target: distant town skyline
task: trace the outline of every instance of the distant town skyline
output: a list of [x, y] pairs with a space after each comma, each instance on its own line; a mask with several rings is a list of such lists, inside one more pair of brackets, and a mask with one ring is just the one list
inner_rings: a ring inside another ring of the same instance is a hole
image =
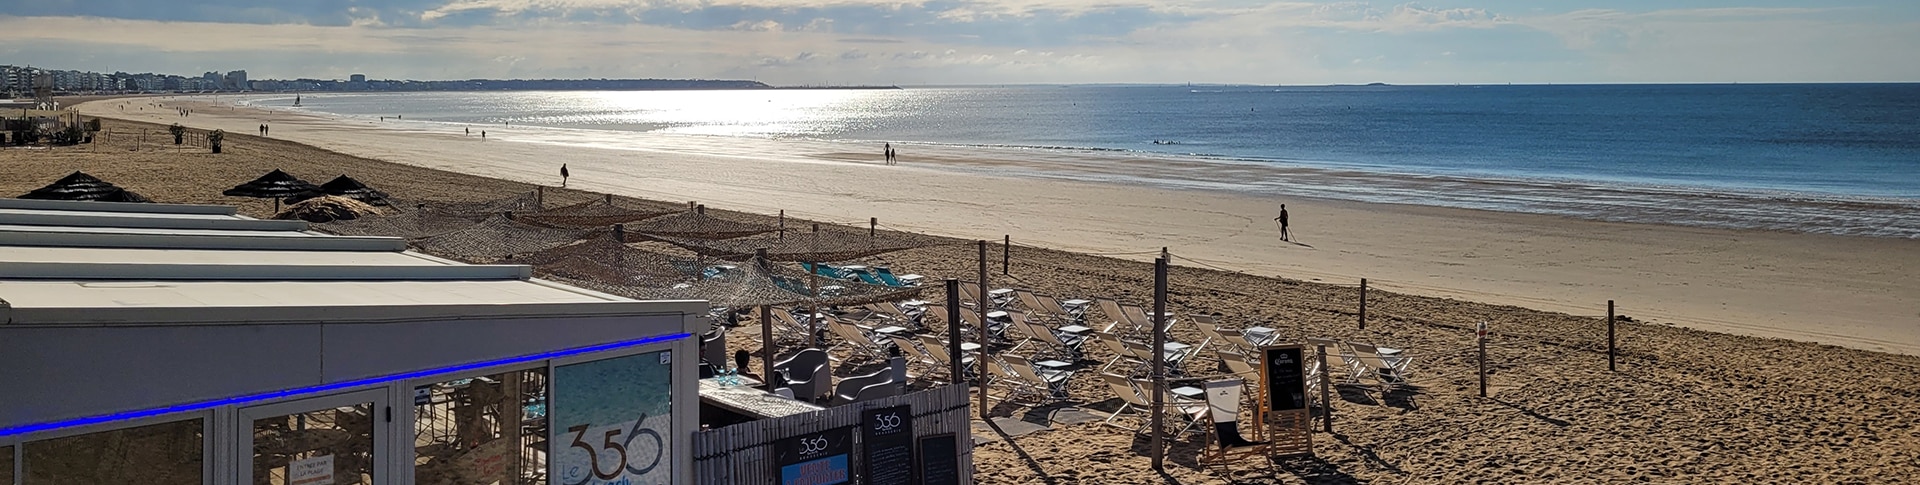
[[777, 85], [862, 84], [1173, 83], [1316, 84], [1349, 83], [1885, 82], [1920, 81], [1920, 2], [1901, 0], [1784, 1], [1780, 0], [1642, 0], [1539, 2], [1516, 0], [1442, 0], [1422, 3], [1216, 0], [1139, 1], [1135, 0], [334, 0], [267, 5], [245, 0], [103, 1], [14, 2], [0, 6], [0, 63], [101, 72], [196, 72], [243, 67], [259, 78], [345, 79], [356, 72], [374, 79], [458, 80], [469, 79], [687, 78], [756, 80]]

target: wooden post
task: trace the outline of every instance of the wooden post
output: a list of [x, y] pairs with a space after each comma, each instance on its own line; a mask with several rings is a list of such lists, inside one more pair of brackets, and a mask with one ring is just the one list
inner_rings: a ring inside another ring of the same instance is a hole
[[544, 185], [536, 185], [536, 208], [544, 208]]
[[779, 210], [779, 239], [784, 242], [785, 224], [784, 210]]
[[1617, 371], [1616, 362], [1616, 351], [1615, 306], [1613, 300], [1608, 300], [1607, 320], [1608, 336], [1608, 357], [1609, 371]]
[[1010, 275], [1010, 235], [1003, 235], [1003, 275]]
[[950, 359], [950, 375], [953, 383], [957, 384], [961, 383], [964, 370], [963, 364], [962, 341], [960, 331], [961, 314], [959, 304], [959, 280], [954, 278], [948, 278], [945, 285], [947, 302], [946, 308], [948, 314], [944, 316], [947, 321], [947, 332], [949, 339], [948, 355]]
[[1476, 335], [1478, 347], [1478, 365], [1479, 391], [1480, 397], [1487, 397], [1486, 356], [1486, 344], [1488, 328], [1487, 322], [1483, 321], [1478, 324]]
[[1165, 377], [1165, 348], [1167, 277], [1167, 261], [1165, 257], [1155, 259], [1154, 273], [1154, 308], [1155, 314], [1152, 319], [1152, 346], [1153, 358], [1151, 372], [1153, 386], [1152, 393], [1152, 419], [1150, 439], [1152, 450], [1152, 466], [1154, 470], [1164, 470], [1163, 418], [1164, 414], [1166, 388]]
[[604, 203], [611, 205], [613, 204], [613, 196], [610, 192], [606, 194], [602, 194], [604, 195]]
[[1359, 329], [1364, 331], [1366, 322], [1366, 313], [1367, 291], [1368, 288], [1367, 279], [1362, 278], [1360, 285], [1359, 318]]
[[987, 391], [989, 382], [987, 369], [988, 349], [990, 344], [987, 314], [987, 303], [990, 299], [987, 292], [986, 241], [980, 239], [977, 243], [979, 258], [978, 274], [979, 280], [978, 296], [981, 301], [976, 301], [976, 309], [979, 319], [978, 337], [980, 346], [976, 360], [981, 370], [977, 373], [979, 385], [980, 416], [985, 419], [988, 413], [987, 400]]
[[817, 303], [818, 297], [818, 263], [808, 262], [803, 266], [809, 268], [809, 281], [808, 294], [809, 298], [807, 319], [809, 348], [819, 348], [818, 335], [819, 324]]
[[877, 217], [870, 217], [870, 231], [869, 235], [870, 239], [876, 238], [877, 228]]
[[763, 347], [761, 354], [763, 371], [761, 375], [765, 381], [767, 392], [773, 392], [775, 388], [773, 363], [776, 353], [773, 340], [771, 309], [770, 305], [763, 305], [759, 308]]
[[624, 243], [624, 224], [614, 224], [612, 227], [613, 233], [615, 237], [617, 242]]
[[[1333, 430], [1333, 412], [1331, 398], [1331, 389], [1333, 385], [1330, 369], [1327, 365], [1327, 347], [1323, 344], [1317, 346], [1318, 350], [1318, 363], [1321, 370], [1321, 386], [1322, 418], [1324, 432], [1331, 434]], [[1263, 381], [1262, 388], [1266, 385]]]

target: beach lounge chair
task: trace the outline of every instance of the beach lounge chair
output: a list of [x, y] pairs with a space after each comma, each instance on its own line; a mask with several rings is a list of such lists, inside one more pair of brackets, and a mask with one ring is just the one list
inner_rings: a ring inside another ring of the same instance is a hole
[[1306, 342], [1309, 349], [1322, 347], [1326, 348], [1326, 356], [1327, 368], [1320, 370], [1328, 373], [1328, 378], [1336, 381], [1336, 384], [1355, 384], [1363, 373], [1360, 362], [1348, 349], [1346, 344], [1330, 339], [1308, 337]]
[[[1102, 423], [1116, 427], [1123, 427], [1113, 422], [1131, 411], [1136, 411], [1141, 415], [1152, 411], [1151, 399], [1147, 397], [1152, 387], [1150, 382], [1143, 382], [1119, 375], [1102, 373], [1098, 376], [1124, 404]], [[1171, 413], [1182, 417], [1189, 422], [1200, 419], [1208, 411], [1205, 405], [1181, 398], [1176, 396], [1164, 402]], [[1135, 433], [1139, 433], [1151, 423], [1150, 419], [1142, 419], [1141, 424], [1131, 429]]]
[[854, 354], [877, 360], [888, 360], [887, 346], [877, 342], [868, 334], [869, 330], [861, 328], [848, 321], [835, 318], [827, 321], [828, 328], [844, 340], [841, 345], [851, 347]]
[[809, 340], [810, 329], [796, 318], [792, 312], [786, 309], [776, 308], [770, 311], [774, 320], [773, 325], [776, 337], [786, 342], [805, 342]]
[[1000, 359], [1009, 373], [1009, 384], [1022, 389], [1021, 393], [1038, 397], [1042, 403], [1068, 399], [1066, 384], [1073, 374], [1070, 370], [1036, 368], [1028, 359], [1012, 355], [1001, 355]]
[[[1185, 375], [1182, 364], [1193, 354], [1190, 350], [1198, 348], [1189, 346], [1175, 350], [1171, 349], [1162, 349], [1161, 352], [1165, 368], [1168, 375]], [[1122, 344], [1133, 358], [1150, 367], [1151, 361], [1155, 358], [1151, 344], [1122, 340]], [[1169, 340], [1169, 344], [1178, 344]]]
[[[951, 368], [952, 357], [949, 351], [948, 342], [939, 339], [931, 335], [920, 335], [922, 345], [921, 349], [929, 356], [933, 358], [943, 368]], [[961, 357], [963, 379], [972, 375], [975, 358], [973, 353], [964, 353]]]
[[1025, 319], [1023, 314], [1009, 312], [1013, 319], [1014, 328], [1024, 328], [1034, 341], [1046, 347], [1051, 355], [1072, 362], [1078, 362], [1083, 355], [1081, 348], [1090, 337], [1085, 334], [1076, 334], [1059, 331], [1033, 321]]
[[1255, 442], [1245, 439], [1239, 430], [1238, 421], [1241, 411], [1244, 382], [1240, 379], [1222, 379], [1205, 383], [1207, 413], [1206, 418], [1212, 425], [1209, 430], [1208, 446], [1204, 448], [1197, 460], [1203, 464], [1224, 464], [1232, 460], [1265, 455], [1267, 450], [1264, 442]]
[[907, 360], [908, 377], [915, 379], [932, 379], [932, 375], [948, 373], [948, 365], [930, 355], [921, 348], [921, 344], [915, 342], [911, 339], [903, 336], [889, 336], [888, 338], [896, 348], [901, 349], [903, 357]]
[[831, 404], [836, 406], [884, 396], [898, 395], [898, 388], [901, 383], [893, 382], [893, 369], [881, 369], [869, 374], [850, 377], [841, 380], [836, 384]]
[[1138, 374], [1150, 364], [1140, 359], [1128, 348], [1123, 340], [1117, 335], [1109, 332], [1094, 332], [1093, 339], [1098, 341], [1110, 351], [1114, 353], [1114, 357], [1108, 360], [1100, 369], [1103, 373], [1108, 372], [1116, 366], [1124, 365], [1128, 366], [1126, 375]]
[[787, 376], [789, 388], [803, 400], [813, 401], [826, 394], [831, 376], [828, 366], [828, 353], [818, 349], [805, 349], [786, 359], [776, 362], [775, 369]]
[[845, 267], [841, 269], [848, 276], [861, 282], [873, 285], [887, 286], [885, 282], [881, 280], [875, 275], [869, 272], [869, 269], [865, 267]]
[[1394, 388], [1408, 385], [1412, 372], [1411, 364], [1413, 359], [1402, 351], [1386, 356], [1376, 347], [1370, 344], [1354, 343], [1349, 344], [1363, 371], [1364, 376], [1378, 384], [1383, 395], [1391, 392]]
[[881, 266], [877, 266], [872, 268], [874, 276], [878, 277], [886, 286], [901, 287], [906, 287], [919, 286], [920, 282], [925, 278], [921, 275], [913, 274], [895, 276], [888, 267]]

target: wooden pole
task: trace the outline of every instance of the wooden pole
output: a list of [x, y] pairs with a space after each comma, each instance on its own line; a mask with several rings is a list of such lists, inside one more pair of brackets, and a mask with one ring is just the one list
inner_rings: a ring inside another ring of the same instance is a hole
[[1010, 275], [1010, 234], [1003, 236], [1003, 275]]
[[1608, 300], [1607, 320], [1608, 336], [1608, 357], [1609, 371], [1617, 371], [1616, 362], [1616, 352], [1615, 305], [1613, 300]]
[[977, 243], [979, 259], [978, 274], [978, 296], [980, 301], [975, 302], [979, 320], [978, 338], [980, 347], [976, 361], [980, 366], [981, 372], [977, 373], [979, 385], [980, 416], [985, 419], [988, 413], [987, 400], [987, 391], [989, 382], [987, 369], [988, 349], [990, 342], [987, 315], [987, 302], [990, 298], [987, 291], [986, 241], [981, 239]]
[[[1330, 376], [1331, 371], [1327, 364], [1327, 347], [1323, 344], [1317, 346], [1318, 350], [1318, 361], [1321, 371], [1321, 386], [1322, 419], [1324, 432], [1333, 434], [1333, 411], [1331, 399], [1331, 390], [1333, 383]], [[1263, 381], [1263, 390], [1265, 384]]]
[[784, 242], [785, 224], [784, 210], [779, 210], [779, 239]]
[[1359, 329], [1364, 331], [1366, 322], [1366, 313], [1367, 291], [1368, 288], [1367, 279], [1362, 278], [1360, 285], [1359, 318]]
[[809, 262], [804, 266], [809, 269], [809, 283], [808, 294], [809, 298], [807, 319], [809, 348], [819, 348], [818, 335], [818, 313], [817, 309], [818, 289], [818, 263]]
[[948, 278], [945, 285], [947, 301], [946, 309], [948, 314], [944, 316], [947, 320], [948, 350], [947, 354], [950, 358], [950, 374], [952, 381], [957, 384], [962, 382], [964, 354], [962, 352], [960, 328], [961, 317], [959, 304], [959, 280], [954, 278]]
[[762, 305], [759, 309], [759, 317], [761, 325], [763, 347], [761, 353], [763, 371], [761, 375], [765, 381], [765, 390], [772, 393], [777, 385], [774, 379], [774, 371], [773, 366], [776, 353], [773, 340], [771, 309], [770, 305]]
[[544, 185], [536, 185], [536, 208], [544, 208]]
[[1476, 333], [1478, 348], [1478, 357], [1479, 361], [1478, 365], [1479, 391], [1480, 397], [1487, 397], [1486, 354], [1486, 344], [1488, 328], [1487, 322], [1483, 321], [1478, 324]]
[[870, 231], [869, 235], [870, 239], [875, 238], [877, 233], [877, 217], [870, 217]]
[[[771, 310], [770, 305], [762, 305], [759, 309], [763, 348], [761, 354], [763, 369], [761, 376], [766, 383], [766, 390], [772, 392], [775, 388], [773, 366], [775, 355], [777, 354], [774, 343]], [[755, 264], [760, 266], [760, 269], [765, 270], [766, 262], [766, 248], [757, 248]]]
[[1167, 264], [1165, 257], [1156, 258], [1154, 269], [1154, 307], [1152, 348], [1153, 356], [1151, 375], [1153, 384], [1151, 433], [1150, 437], [1152, 450], [1152, 466], [1154, 470], [1164, 471], [1163, 421], [1166, 389], [1164, 355], [1166, 322]]

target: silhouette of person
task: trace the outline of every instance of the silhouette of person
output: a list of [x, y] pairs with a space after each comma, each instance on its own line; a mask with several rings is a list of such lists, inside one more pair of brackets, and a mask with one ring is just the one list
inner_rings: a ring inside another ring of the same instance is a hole
[[469, 126], [468, 128], [464, 128], [465, 134], [467, 135], [471, 135], [471, 130]]
[[751, 359], [751, 353], [744, 349], [738, 349], [733, 356], [736, 365], [735, 368], [738, 375], [760, 381], [765, 381], [759, 375], [750, 371], [749, 366]]
[[884, 143], [884, 160], [887, 164], [891, 164], [893, 157], [893, 150], [890, 143]]
[[560, 169], [560, 173], [562, 177], [562, 183], [561, 187], [565, 187], [570, 174], [566, 164], [563, 163], [562, 167]]
[[486, 134], [487, 132], [483, 130], [481, 133], [483, 140], [485, 139], [487, 135]]
[[1280, 227], [1282, 241], [1291, 241], [1290, 237], [1288, 212], [1286, 209], [1284, 204], [1281, 203], [1279, 215], [1273, 220], [1277, 221]]

